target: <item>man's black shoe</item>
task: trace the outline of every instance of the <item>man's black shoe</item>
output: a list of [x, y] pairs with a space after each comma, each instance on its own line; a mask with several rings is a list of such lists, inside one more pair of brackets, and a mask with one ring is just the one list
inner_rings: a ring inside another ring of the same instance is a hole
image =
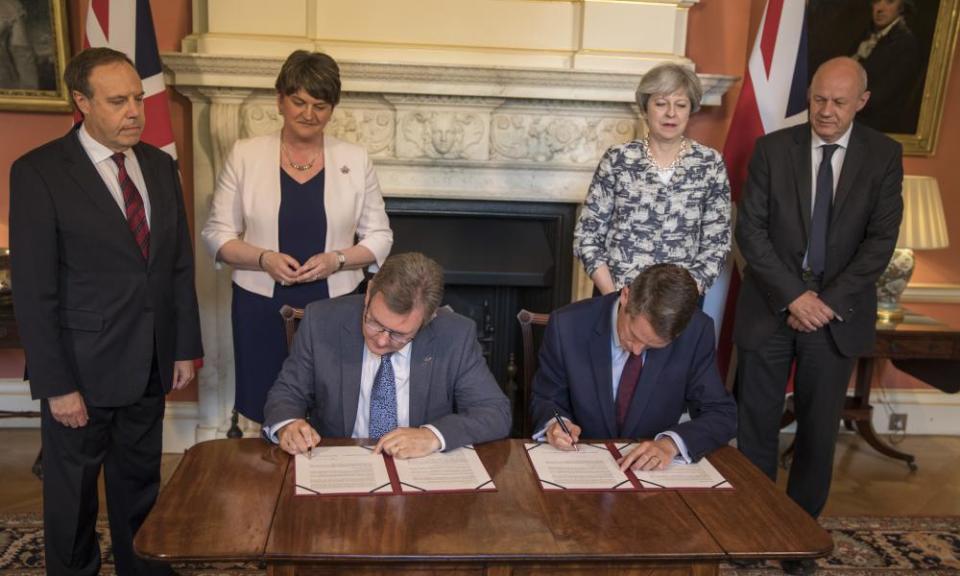
[[794, 559], [781, 561], [781, 566], [785, 573], [796, 576], [811, 576], [815, 574], [816, 570], [816, 562], [812, 559], [805, 558], [803, 559]]

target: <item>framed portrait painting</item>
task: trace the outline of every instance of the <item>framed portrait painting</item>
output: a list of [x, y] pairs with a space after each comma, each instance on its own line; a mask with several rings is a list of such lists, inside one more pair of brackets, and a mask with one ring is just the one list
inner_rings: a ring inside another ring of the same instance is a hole
[[0, 0], [0, 110], [45, 111], [68, 111], [70, 107], [69, 96], [62, 79], [68, 55], [67, 48], [66, 10], [64, 0]]
[[820, 64], [831, 57], [845, 55], [857, 59], [867, 72], [870, 97], [866, 106], [858, 115], [858, 120], [886, 133], [903, 144], [905, 155], [931, 155], [935, 151], [947, 84], [958, 32], [958, 0], [809, 0], [809, 50], [811, 75]]

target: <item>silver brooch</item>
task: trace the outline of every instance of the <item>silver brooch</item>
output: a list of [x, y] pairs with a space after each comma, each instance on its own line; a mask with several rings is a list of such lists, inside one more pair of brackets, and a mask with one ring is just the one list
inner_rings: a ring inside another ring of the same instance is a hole
[[350, 169], [348, 166], [344, 165], [340, 168], [341, 173], [344, 174], [349, 174], [350, 170]]

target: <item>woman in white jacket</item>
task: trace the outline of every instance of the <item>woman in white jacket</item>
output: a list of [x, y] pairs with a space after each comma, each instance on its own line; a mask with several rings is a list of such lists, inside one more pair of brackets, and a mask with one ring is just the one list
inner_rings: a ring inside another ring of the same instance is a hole
[[284, 122], [281, 132], [237, 141], [218, 178], [211, 212], [202, 233], [205, 244], [218, 261], [234, 267], [232, 308], [237, 411], [253, 421], [262, 422], [265, 396], [275, 380], [287, 352], [279, 309], [284, 304], [302, 308], [312, 301], [346, 294], [356, 290], [363, 278], [362, 267], [379, 264], [388, 256], [393, 240], [379, 184], [370, 159], [363, 148], [323, 134], [340, 97], [341, 83], [337, 63], [326, 54], [297, 50], [288, 57], [276, 80], [278, 110]]

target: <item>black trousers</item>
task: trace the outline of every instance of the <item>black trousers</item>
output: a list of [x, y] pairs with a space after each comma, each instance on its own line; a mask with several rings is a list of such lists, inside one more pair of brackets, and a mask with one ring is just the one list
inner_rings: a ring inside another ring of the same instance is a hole
[[100, 549], [95, 530], [99, 505], [98, 478], [103, 467], [110, 530], [117, 575], [170, 574], [168, 565], [146, 562], [133, 553], [133, 538], [156, 500], [160, 484], [160, 466], [162, 447], [162, 428], [165, 400], [155, 361], [145, 394], [135, 404], [119, 407], [87, 407], [90, 422], [84, 427], [75, 429], [62, 425], [53, 419], [48, 402], [44, 400], [41, 407], [43, 486], [43, 506], [46, 570], [49, 575], [94, 575], [100, 571]]
[[844, 402], [855, 359], [844, 357], [837, 349], [826, 327], [809, 334], [795, 331], [785, 324], [758, 350], [738, 349], [737, 393], [738, 409], [738, 448], [757, 467], [775, 481], [777, 472], [780, 424], [791, 366], [795, 359], [797, 367], [794, 382], [794, 407], [797, 425], [795, 450], [789, 474], [787, 494], [814, 518], [818, 517], [826, 503], [830, 488], [835, 447]]

